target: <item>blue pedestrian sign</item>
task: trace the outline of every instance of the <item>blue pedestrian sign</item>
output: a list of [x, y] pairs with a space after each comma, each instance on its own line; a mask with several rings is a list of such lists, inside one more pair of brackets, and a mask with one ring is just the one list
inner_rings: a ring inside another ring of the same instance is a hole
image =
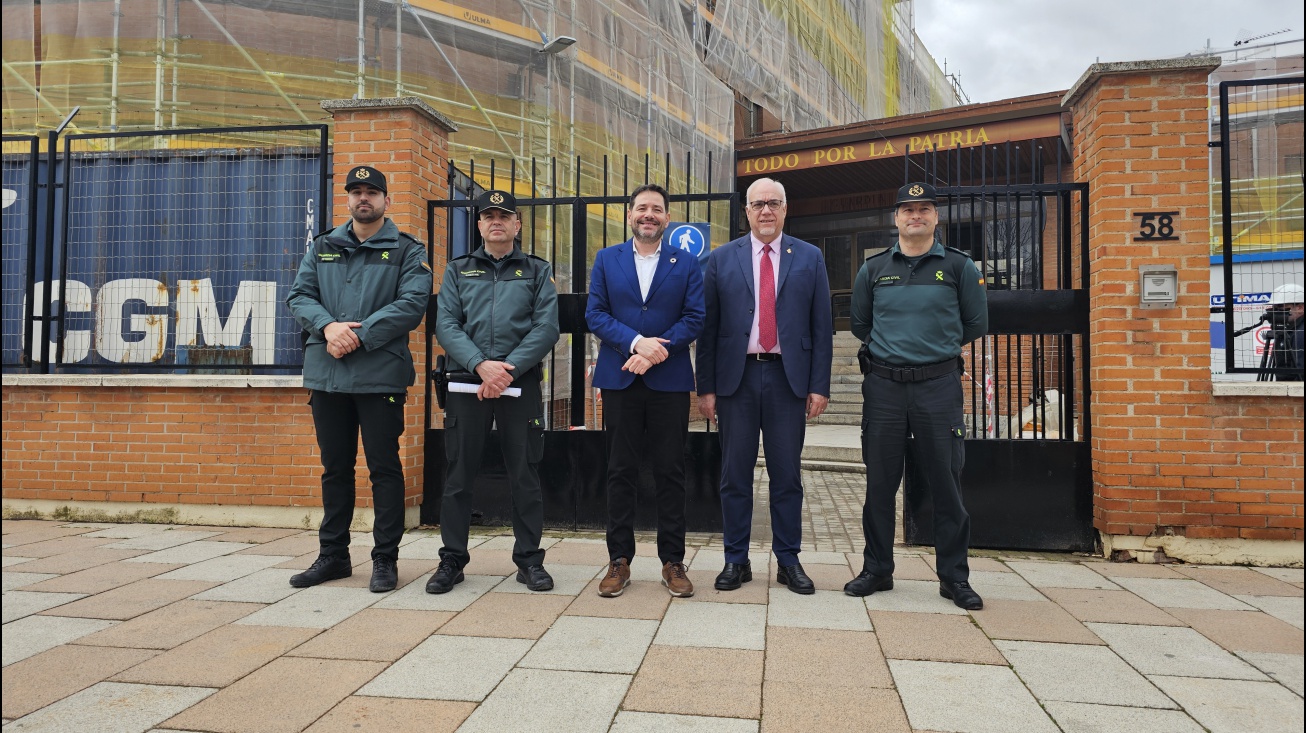
[[707, 257], [710, 249], [709, 225], [704, 223], [671, 222], [664, 235], [664, 244], [673, 248], [684, 251], [701, 260]]

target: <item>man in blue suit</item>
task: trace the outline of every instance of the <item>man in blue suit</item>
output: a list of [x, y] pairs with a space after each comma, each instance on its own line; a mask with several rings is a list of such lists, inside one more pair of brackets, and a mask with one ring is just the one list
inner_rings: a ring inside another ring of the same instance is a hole
[[669, 222], [669, 200], [666, 190], [653, 183], [636, 188], [629, 201], [628, 222], [633, 234], [632, 240], [598, 251], [593, 268], [586, 314], [587, 325], [602, 342], [592, 384], [602, 390], [608, 445], [608, 514], [607, 541], [611, 565], [598, 590], [601, 597], [619, 597], [630, 582], [630, 564], [636, 552], [633, 527], [637, 493], [637, 473], [641, 457], [647, 456], [654, 474], [658, 511], [658, 555], [663, 565], [662, 582], [673, 597], [690, 597], [694, 592], [683, 563], [685, 551], [685, 444], [688, 430], [689, 392], [694, 389], [694, 376], [688, 349], [701, 332], [704, 318], [703, 279], [697, 259], [675, 248], [662, 246], [662, 236]]
[[734, 590], [753, 578], [747, 554], [751, 531], [754, 469], [758, 453], [759, 431], [764, 446], [769, 483], [773, 548], [779, 568], [776, 580], [798, 594], [813, 594], [816, 588], [799, 563], [803, 493], [800, 460], [806, 421], [818, 417], [828, 405], [833, 346], [830, 292], [826, 268], [819, 248], [782, 233], [787, 204], [782, 185], [765, 177], [748, 187], [745, 204], [751, 233], [714, 250], [709, 257], [704, 280], [706, 320], [696, 354], [700, 412], [719, 424], [723, 456], [720, 486], [726, 564], [714, 583], [718, 590]]

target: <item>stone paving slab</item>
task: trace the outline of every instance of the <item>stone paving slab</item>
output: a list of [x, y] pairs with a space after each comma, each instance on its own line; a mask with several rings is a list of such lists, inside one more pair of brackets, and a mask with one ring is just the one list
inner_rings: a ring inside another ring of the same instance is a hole
[[426, 577], [420, 577], [387, 595], [375, 604], [375, 608], [456, 612], [461, 611], [504, 580], [500, 576], [466, 575], [464, 581], [454, 586], [452, 590], [443, 594], [429, 594], [425, 592]]
[[195, 595], [194, 600], [244, 602], [268, 604], [274, 603], [302, 590], [289, 585], [289, 578], [299, 571], [276, 568], [269, 568], [243, 577]]
[[[113, 549], [118, 549], [111, 544], [114, 540], [99, 538], [90, 538], [79, 536], [63, 536], [20, 545], [20, 546], [7, 548], [5, 553], [18, 556], [32, 558], [42, 558], [74, 552], [84, 552], [103, 546]], [[10, 539], [6, 535], [6, 542]], [[135, 548], [120, 548], [124, 549], [137, 549]]]
[[[1300, 696], [1306, 694], [1303, 679], [1304, 675], [1303, 654], [1296, 653], [1237, 652], [1237, 655]], [[1300, 645], [1296, 649], [1301, 650]]]
[[[818, 591], [837, 592], [842, 593], [843, 586], [855, 577], [848, 565], [814, 564], [804, 564], [804, 569], [812, 580]], [[769, 575], [768, 586], [772, 589], [785, 589], [786, 587], [779, 584], [776, 579], [777, 574], [774, 569]]]
[[1121, 578], [1117, 580], [1121, 586], [1157, 606], [1163, 608], [1182, 608], [1228, 610], [1252, 610], [1251, 606], [1192, 579], [1171, 579]]
[[390, 662], [399, 659], [453, 617], [453, 613], [378, 609], [374, 607], [364, 609], [337, 624], [288, 653], [287, 656], [303, 656], [332, 659], [343, 659]]
[[218, 531], [222, 533], [208, 538], [214, 541], [241, 543], [248, 543], [256, 545], [264, 544], [275, 540], [296, 535], [303, 534], [302, 530], [279, 528], [252, 527], [246, 528], [216, 528], [212, 531]]
[[84, 536], [99, 538], [128, 539], [158, 535], [165, 532], [179, 529], [178, 525], [164, 524], [120, 524], [89, 523], [82, 525], [71, 525], [75, 526], [83, 526], [88, 530]]
[[1005, 666], [978, 665], [890, 659], [889, 664], [911, 725], [918, 729], [964, 733], [1059, 733], [1058, 729], [1013, 672]]
[[291, 535], [274, 541], [259, 544], [254, 547], [237, 551], [237, 554], [249, 554], [276, 555], [298, 557], [311, 553], [316, 556], [320, 548], [320, 543], [316, 532]]
[[475, 703], [427, 700], [366, 697], [356, 695], [347, 698], [307, 729], [304, 733], [359, 733], [363, 731], [381, 731], [385, 733], [453, 733], [475, 708]]
[[2, 649], [0, 665], [5, 667], [50, 649], [73, 641], [111, 626], [118, 622], [106, 620], [33, 615], [5, 624], [0, 645]]
[[1302, 598], [1304, 594], [1303, 589], [1250, 568], [1242, 567], [1177, 567], [1176, 571], [1205, 585], [1228, 595], [1279, 596]]
[[160, 551], [215, 536], [222, 533], [179, 529], [173, 529], [165, 531], [150, 533], [104, 545], [108, 549]]
[[1260, 611], [1228, 611], [1197, 609], [1171, 609], [1171, 613], [1187, 625], [1227, 650], [1276, 653], [1286, 650], [1302, 650], [1306, 643], [1302, 630]]
[[80, 639], [79, 644], [100, 646], [167, 650], [232, 622], [262, 608], [260, 604], [209, 601], [181, 600], [137, 617], [108, 629]]
[[44, 592], [12, 591], [3, 595], [2, 611], [0, 615], [4, 624], [50, 609], [58, 607], [86, 597], [86, 594], [72, 593], [52, 593]]
[[93, 731], [100, 733], [137, 733], [151, 728], [160, 722], [212, 695], [215, 691], [207, 688], [125, 684], [110, 682], [102, 682], [4, 727], [8, 731], [64, 733], [72, 730]]
[[1035, 588], [1019, 574], [1012, 572], [978, 571], [972, 570], [969, 581], [974, 589], [986, 600], [995, 599], [1022, 601], [1046, 601], [1045, 595]]
[[1130, 592], [1121, 590], [1103, 590], [1050, 588], [1043, 591], [1047, 597], [1082, 622], [1092, 621], [1096, 622], [1164, 626], [1183, 626], [1182, 622], [1170, 614], [1150, 604]]
[[[438, 560], [424, 559], [407, 559], [401, 558], [397, 563], [397, 588], [401, 588], [419, 580], [423, 586], [438, 564]], [[370, 558], [353, 566], [353, 573], [351, 577], [330, 582], [328, 587], [368, 589], [374, 565]]]
[[693, 602], [726, 603], [765, 604], [769, 596], [769, 585], [765, 574], [759, 574], [755, 565], [753, 573], [753, 580], [742, 584], [741, 588], [731, 591], [717, 591], [714, 586], [716, 576], [720, 573], [720, 569], [710, 570], [689, 570], [687, 576], [695, 588], [695, 595], [688, 599]]
[[1108, 648], [1096, 646], [999, 640], [993, 642], [1011, 664], [1017, 674], [1038, 700], [1090, 703], [1131, 707], [1172, 708], [1178, 707], [1170, 699]]
[[768, 679], [764, 684], [764, 700], [761, 731], [765, 733], [911, 733], [911, 728], [896, 691], [885, 689], [872, 689], [862, 690], [851, 696], [840, 694], [829, 688], [809, 688], [800, 694], [793, 686]]
[[1300, 568], [1257, 568], [1252, 569], [1254, 570], [1284, 582], [1302, 584], [1306, 579], [1306, 569]]
[[145, 661], [157, 653], [150, 650], [101, 648], [77, 645], [62, 645], [15, 663], [4, 670], [2, 703], [4, 719], [19, 718], [102, 681], [123, 670]]
[[1151, 678], [1165, 693], [1177, 701], [1195, 719], [1213, 733], [1273, 733], [1302, 730], [1304, 723], [1302, 698], [1293, 694], [1280, 685], [1269, 682], [1181, 677], [1156, 676]]
[[654, 644], [649, 650], [639, 671], [635, 676], [622, 707], [626, 710], [683, 715], [732, 718], [756, 718], [760, 715], [764, 660], [764, 652], [752, 650], [662, 646]]
[[515, 573], [507, 577], [491, 590], [496, 593], [515, 593], [537, 595], [543, 594], [565, 596], [574, 596], [581, 592], [590, 581], [596, 577], [602, 568], [598, 565], [547, 564], [546, 568], [554, 580], [554, 588], [548, 591], [538, 592], [532, 591], [523, 583], [518, 581]]
[[767, 625], [817, 629], [838, 629], [858, 631], [873, 631], [865, 604], [860, 598], [848, 596], [841, 591], [817, 590], [814, 595], [802, 596], [794, 593], [783, 587], [771, 587], [770, 592], [770, 601], [767, 607]]
[[1075, 563], [1055, 562], [1009, 561], [1006, 566], [1023, 577], [1035, 588], [1076, 588], [1106, 590], [1117, 589], [1117, 585], [1089, 568]]
[[764, 605], [738, 604], [686, 603], [671, 603], [653, 642], [660, 645], [726, 648], [760, 650], [765, 648], [767, 609]]
[[1168, 565], [1132, 562], [1126, 563], [1097, 562], [1084, 565], [1107, 578], [1147, 578], [1170, 579], [1181, 579], [1187, 577], [1176, 572]]
[[1138, 626], [1111, 624], [1089, 623], [1088, 627], [1136, 670], [1146, 675], [1169, 675], [1254, 680], [1268, 679], [1254, 668], [1189, 628]]
[[129, 563], [125, 561], [118, 561], [92, 567], [38, 583], [25, 589], [31, 591], [66, 592], [88, 594], [97, 594], [164, 573], [183, 566], [148, 563]]
[[16, 556], [5, 556], [0, 559], [0, 567], [8, 567], [21, 564], [37, 562], [35, 559]]
[[924, 660], [973, 664], [1007, 665], [1006, 661], [990, 641], [975, 625], [969, 616], [951, 616], [894, 612], [872, 611], [871, 617], [885, 657], [891, 659]]
[[18, 571], [16, 572], [8, 571], [0, 573], [0, 592], [7, 593], [12, 590], [53, 578], [58, 577], [58, 574], [26, 572]]
[[479, 702], [483, 701], [533, 645], [530, 640], [437, 635], [428, 638], [381, 673], [357, 692], [364, 696], [455, 700]]
[[966, 611], [957, 607], [952, 601], [942, 598], [939, 594], [939, 585], [938, 580], [920, 581], [894, 579], [894, 589], [887, 591], [880, 591], [864, 598], [864, 602], [870, 611], [904, 612], [955, 615], [967, 615]]
[[296, 647], [314, 635], [314, 630], [293, 628], [224, 626], [172, 649], [120, 673], [113, 678], [117, 681], [221, 688], [231, 684]]
[[657, 621], [573, 616], [561, 616], [539, 640], [518, 666], [526, 668], [616, 673], [633, 675], [637, 671], [658, 628]]
[[35, 572], [65, 575], [93, 567], [123, 560], [145, 554], [145, 550], [110, 550], [102, 548], [97, 548], [90, 550], [65, 553], [38, 559], [29, 559], [5, 556], [5, 566], [9, 567], [11, 559], [19, 561], [26, 566], [19, 569], [23, 572]]
[[984, 610], [973, 614], [974, 619], [988, 636], [993, 639], [1053, 642], [1060, 642], [1072, 644], [1103, 644], [1101, 640], [1062, 608], [1049, 601], [1017, 601], [994, 599], [987, 602]]
[[[564, 730], [574, 733], [603, 733], [607, 731], [630, 684], [630, 676], [548, 670], [518, 669], [509, 674], [502, 684], [479, 706], [459, 729], [460, 733], [502, 733], [507, 730], [523, 733], [553, 733]], [[531, 710], [529, 717], [521, 715], [521, 710]]]
[[1105, 733], [1117, 731], [1145, 731], [1149, 733], [1207, 733], [1200, 725], [1185, 713], [1180, 711], [1052, 701], [1044, 703], [1045, 708], [1065, 733]]
[[1268, 596], [1256, 596], [1245, 595], [1237, 596], [1238, 600], [1279, 619], [1299, 629], [1303, 629], [1303, 618], [1306, 608], [1300, 599]]
[[119, 620], [128, 620], [214, 587], [214, 582], [145, 579], [88, 597], [74, 602], [41, 612], [45, 615], [71, 616]]
[[758, 721], [750, 720], [638, 712], [623, 710], [617, 714], [609, 733], [758, 733]]
[[296, 658], [280, 658], [163, 723], [168, 726], [226, 733], [245, 733], [249, 731], [264, 731], [268, 733], [298, 733], [379, 673], [386, 665], [376, 662], [348, 661]]
[[438, 633], [452, 635], [497, 637], [535, 640], [543, 635], [570, 603], [572, 599], [564, 596], [536, 594], [527, 595], [503, 593], [486, 593], [440, 629]]
[[252, 548], [257, 545], [246, 543], [220, 542], [199, 540], [130, 558], [124, 562], [144, 562], [187, 565], [198, 563], [235, 552], [239, 550]]
[[[195, 580], [225, 583], [274, 566], [290, 558], [283, 556], [243, 555], [222, 555], [167, 572], [155, 577], [168, 580]], [[189, 547], [200, 543], [193, 543], [183, 547]]]
[[[895, 554], [894, 578], [896, 583], [901, 580], [929, 581], [937, 584], [937, 575], [932, 565], [918, 554], [904, 555]], [[848, 553], [846, 555], [851, 569], [856, 573], [860, 573], [864, 566], [864, 556], [860, 553]]]
[[602, 578], [596, 578], [586, 587], [567, 608], [563, 615], [652, 620], [660, 621], [673, 599], [659, 581], [633, 580], [619, 597], [607, 598], [598, 596], [598, 588]]
[[365, 589], [332, 587], [323, 585], [308, 588], [238, 620], [235, 624], [246, 625], [296, 627], [320, 629], [330, 628], [380, 600], [381, 595], [371, 593]]

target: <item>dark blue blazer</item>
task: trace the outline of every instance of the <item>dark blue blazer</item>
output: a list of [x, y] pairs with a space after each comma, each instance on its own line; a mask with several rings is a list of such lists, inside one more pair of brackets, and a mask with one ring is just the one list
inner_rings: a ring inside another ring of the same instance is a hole
[[669, 353], [667, 360], [650, 368], [644, 375], [644, 382], [651, 390], [669, 392], [689, 392], [694, 390], [694, 374], [688, 348], [701, 333], [704, 317], [703, 277], [697, 259], [680, 250], [663, 246], [647, 299], [642, 298], [634, 262], [634, 245], [630, 240], [598, 251], [592, 270], [586, 316], [587, 327], [600, 339], [601, 345], [592, 384], [598, 389], [624, 389], [632, 384], [635, 374], [621, 369], [630, 356], [630, 344], [636, 335], [667, 339], [671, 342], [664, 345]]
[[[804, 398], [809, 394], [829, 396], [833, 346], [832, 314], [828, 276], [820, 250], [813, 245], [785, 234], [779, 241], [781, 249], [776, 308], [778, 337], [787, 380], [795, 395]], [[743, 373], [756, 300], [750, 235], [746, 235], [716, 249], [709, 255], [704, 281], [706, 320], [697, 348], [698, 393], [729, 397], [738, 389]]]

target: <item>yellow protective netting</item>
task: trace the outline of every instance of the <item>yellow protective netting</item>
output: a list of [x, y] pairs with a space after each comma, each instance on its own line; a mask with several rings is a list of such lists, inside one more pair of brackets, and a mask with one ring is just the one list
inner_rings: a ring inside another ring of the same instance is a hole
[[[679, 190], [729, 190], [736, 93], [766, 108], [787, 130], [802, 130], [956, 104], [944, 77], [912, 31], [910, 0], [88, 0], [4, 0], [3, 9], [4, 129], [13, 132], [37, 132], [54, 127], [73, 106], [81, 106], [73, 131], [102, 131], [326, 121], [319, 100], [356, 97], [420, 96], [460, 125], [450, 150], [461, 165], [475, 158], [483, 171], [492, 159], [500, 172], [517, 163], [519, 183], [527, 184], [531, 159], [563, 161], [559, 191], [574, 188], [576, 155], [593, 165], [580, 169], [583, 189], [597, 191], [604, 155], [615, 168], [626, 158], [652, 161], [652, 179], [670, 178]], [[572, 36], [577, 44], [559, 53], [542, 53], [545, 39]]]
[[949, 83], [913, 30], [911, 1], [900, 0], [718, 0], [697, 5], [698, 12], [705, 20], [704, 63], [733, 89], [778, 117], [787, 131], [797, 131], [936, 109], [959, 103]]

